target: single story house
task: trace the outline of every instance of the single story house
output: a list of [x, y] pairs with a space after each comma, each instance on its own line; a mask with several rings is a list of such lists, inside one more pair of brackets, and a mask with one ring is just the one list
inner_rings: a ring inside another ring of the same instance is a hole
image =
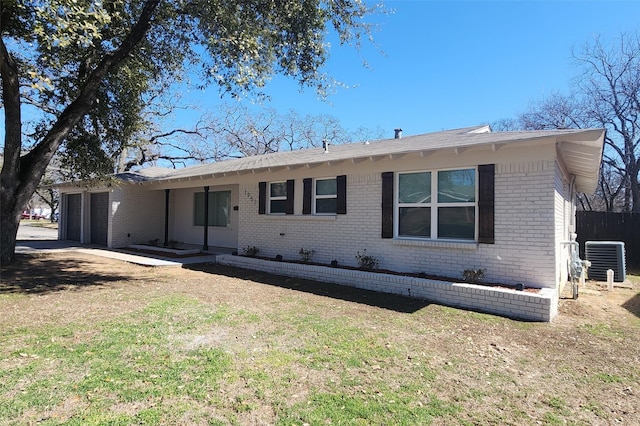
[[[520, 312], [520, 307], [485, 307], [482, 302], [467, 303], [454, 292], [441, 297], [421, 284], [366, 284], [373, 278], [348, 278], [338, 282], [429, 299], [520, 318], [550, 320], [556, 315], [558, 294], [567, 281], [571, 232], [575, 230], [575, 201], [577, 192], [591, 193], [596, 189], [605, 133], [604, 129], [494, 132], [487, 125], [404, 137], [398, 131], [395, 138], [255, 156], [178, 169], [148, 168], [119, 175], [111, 186], [86, 188], [72, 183], [61, 185], [59, 238], [117, 248], [156, 240], [161, 245], [173, 240], [212, 251], [222, 247], [242, 253], [249, 248], [258, 248], [260, 257], [300, 260], [300, 250], [312, 252], [312, 263], [358, 266], [356, 256], [365, 254], [378, 262], [379, 269], [459, 278], [466, 269], [483, 269], [486, 282], [537, 288], [550, 299], [540, 315]], [[243, 256], [220, 256], [225, 262], [244, 261]], [[273, 271], [287, 273], [283, 262]], [[479, 289], [459, 284], [473, 294]], [[243, 267], [263, 267], [242, 263]]]

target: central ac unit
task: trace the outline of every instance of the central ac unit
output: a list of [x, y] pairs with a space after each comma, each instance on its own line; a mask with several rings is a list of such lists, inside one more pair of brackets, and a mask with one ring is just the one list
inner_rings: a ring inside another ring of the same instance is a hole
[[588, 275], [590, 279], [601, 281], [607, 281], [607, 270], [611, 269], [614, 273], [614, 282], [623, 282], [626, 277], [624, 242], [608, 241], [587, 241], [585, 244], [585, 250], [586, 258], [591, 264], [588, 270]]

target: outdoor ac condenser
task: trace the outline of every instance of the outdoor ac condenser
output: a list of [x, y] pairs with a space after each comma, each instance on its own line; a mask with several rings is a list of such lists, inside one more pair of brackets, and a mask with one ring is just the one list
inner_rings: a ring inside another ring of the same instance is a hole
[[590, 279], [601, 281], [607, 281], [607, 270], [610, 269], [614, 271], [614, 282], [623, 282], [626, 278], [625, 257], [624, 242], [610, 241], [586, 241], [585, 248], [586, 259], [592, 263], [588, 270], [588, 275]]

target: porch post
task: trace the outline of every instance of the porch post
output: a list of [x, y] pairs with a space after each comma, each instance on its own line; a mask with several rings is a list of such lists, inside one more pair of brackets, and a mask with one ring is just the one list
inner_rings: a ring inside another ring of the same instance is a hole
[[167, 247], [168, 245], [169, 222], [169, 199], [170, 189], [165, 189], [165, 213], [164, 234], [164, 246]]
[[209, 191], [210, 187], [205, 185], [204, 190], [204, 236], [203, 251], [208, 251], [209, 247], [208, 246], [208, 229], [209, 225], [208, 221], [209, 205]]

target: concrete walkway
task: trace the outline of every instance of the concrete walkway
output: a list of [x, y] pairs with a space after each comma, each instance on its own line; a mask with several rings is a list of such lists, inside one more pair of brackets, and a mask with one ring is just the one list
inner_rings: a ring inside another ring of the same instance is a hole
[[[81, 244], [75, 241], [67, 241], [48, 238], [42, 234], [40, 229], [26, 225], [21, 225], [18, 234], [18, 240], [16, 246], [16, 253], [37, 253], [60, 252], [71, 252], [71, 251], [125, 261], [131, 263], [147, 266], [181, 266], [186, 264], [207, 263], [215, 262], [218, 254], [214, 253], [203, 255], [177, 258], [165, 257], [160, 255], [136, 253], [129, 252], [123, 249], [110, 249], [102, 246]], [[57, 236], [57, 230], [54, 235]]]

